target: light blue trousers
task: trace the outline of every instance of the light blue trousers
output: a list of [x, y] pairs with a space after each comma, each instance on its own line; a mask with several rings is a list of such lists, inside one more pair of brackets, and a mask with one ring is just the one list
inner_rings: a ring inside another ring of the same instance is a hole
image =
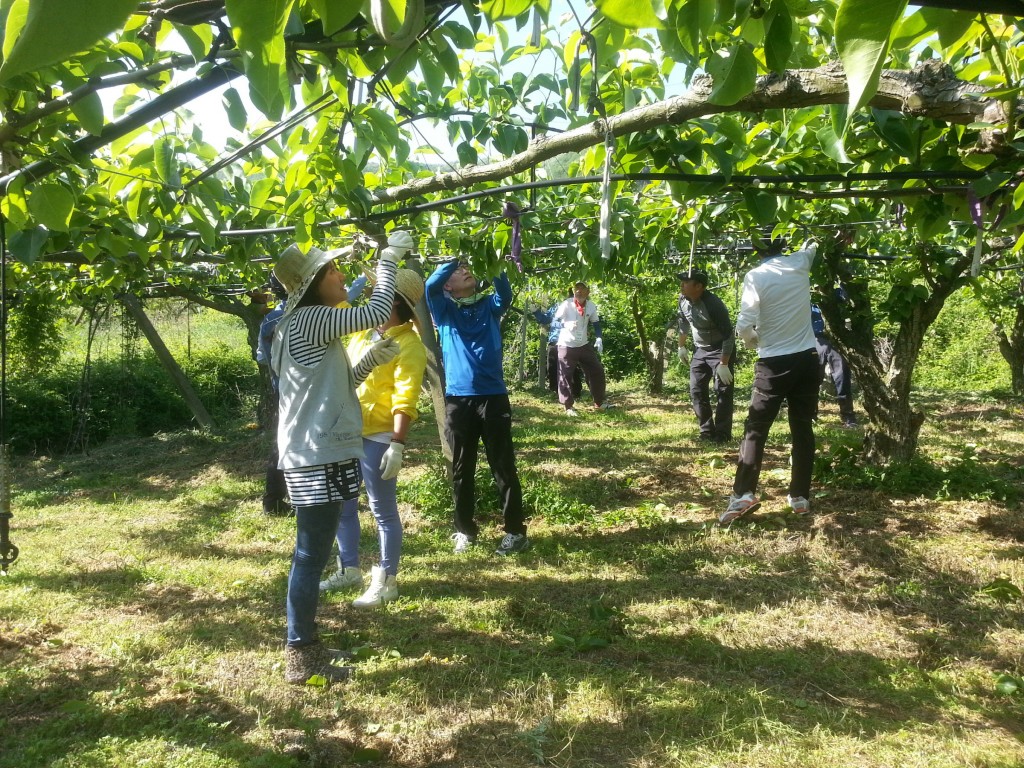
[[[371, 511], [377, 521], [380, 544], [380, 565], [388, 575], [397, 575], [401, 553], [403, 532], [397, 504], [397, 479], [383, 480], [380, 475], [380, 463], [389, 445], [363, 439], [365, 457], [361, 462], [362, 473]], [[337, 531], [337, 538], [342, 566], [346, 568], [359, 567], [359, 551], [360, 529], [358, 515], [358, 499], [344, 501]]]

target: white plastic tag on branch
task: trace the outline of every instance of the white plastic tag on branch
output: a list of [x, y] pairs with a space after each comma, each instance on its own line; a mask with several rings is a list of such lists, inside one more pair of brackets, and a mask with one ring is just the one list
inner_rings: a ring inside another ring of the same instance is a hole
[[601, 256], [604, 261], [608, 261], [611, 256], [611, 239], [610, 235], [611, 217], [611, 176], [612, 156], [614, 141], [612, 134], [606, 123], [605, 142], [605, 154], [602, 183], [600, 211], [600, 244]]

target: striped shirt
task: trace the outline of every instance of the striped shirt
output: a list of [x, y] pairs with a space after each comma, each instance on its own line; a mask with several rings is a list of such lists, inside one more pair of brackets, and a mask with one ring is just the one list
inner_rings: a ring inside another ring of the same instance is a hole
[[[376, 287], [368, 304], [360, 307], [337, 308], [320, 305], [301, 307], [279, 324], [278, 333], [288, 333], [288, 350], [297, 364], [313, 368], [323, 360], [331, 343], [344, 336], [379, 325], [390, 317], [395, 278], [392, 266], [390, 269], [378, 269]], [[284, 469], [289, 497], [293, 506], [310, 506], [357, 498], [361, 477], [358, 457], [346, 461]], [[354, 386], [359, 386], [373, 369], [373, 361], [365, 357], [353, 367]], [[274, 365], [276, 369], [287, 362], [280, 360], [283, 345], [279, 344], [275, 346]], [[359, 408], [353, 389], [352, 396], [354, 407]], [[339, 398], [346, 395], [339, 392]]]

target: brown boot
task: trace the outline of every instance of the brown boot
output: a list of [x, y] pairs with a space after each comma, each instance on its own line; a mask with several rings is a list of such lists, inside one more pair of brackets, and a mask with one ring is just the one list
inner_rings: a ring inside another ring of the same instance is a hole
[[315, 676], [322, 676], [328, 682], [342, 682], [351, 678], [354, 673], [353, 667], [339, 667], [332, 664], [332, 656], [326, 647], [320, 642], [298, 647], [286, 646], [285, 651], [286, 664], [285, 678], [288, 683], [297, 684], [305, 684], [311, 678]]

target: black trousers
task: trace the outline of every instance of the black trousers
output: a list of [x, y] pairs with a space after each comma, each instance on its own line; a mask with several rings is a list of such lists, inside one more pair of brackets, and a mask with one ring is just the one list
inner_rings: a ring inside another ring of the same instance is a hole
[[508, 533], [521, 534], [526, 532], [521, 485], [516, 468], [511, 429], [511, 409], [508, 396], [503, 394], [486, 396], [446, 396], [445, 434], [453, 450], [453, 489], [455, 512], [455, 527], [457, 531], [473, 538], [477, 535], [478, 527], [474, 519], [475, 497], [475, 475], [479, 443], [482, 437], [488, 463], [500, 496], [504, 521], [504, 530]]
[[[726, 441], [731, 440], [734, 402], [734, 387], [732, 383], [725, 385], [714, 374], [722, 355], [721, 349], [706, 349], [697, 347], [694, 352], [690, 364], [690, 394], [694, 412], [699, 425], [701, 438]], [[710, 389], [713, 383], [716, 396], [716, 407], [712, 409], [710, 398]], [[734, 369], [731, 359], [728, 368]]]
[[276, 507], [285, 501], [288, 497], [284, 471], [278, 468], [279, 455], [277, 441], [278, 410], [277, 393], [275, 393], [268, 416], [266, 430], [271, 436], [270, 449], [265, 468], [265, 488], [262, 500], [264, 511], [276, 512]]
[[834, 385], [841, 416], [845, 418], [853, 417], [852, 378], [849, 366], [846, 360], [839, 351], [834, 348], [827, 335], [817, 335], [816, 340], [820, 369], [819, 382], [823, 379], [826, 371], [826, 365], [831, 371], [832, 380]]
[[738, 496], [756, 490], [761, 469], [766, 440], [783, 402], [787, 402], [789, 423], [792, 437], [792, 464], [789, 494], [809, 499], [815, 451], [813, 422], [817, 409], [820, 378], [818, 357], [815, 348], [797, 353], [760, 359], [756, 362], [752, 396], [745, 427], [745, 435], [740, 445], [737, 470], [734, 485], [734, 494]]

